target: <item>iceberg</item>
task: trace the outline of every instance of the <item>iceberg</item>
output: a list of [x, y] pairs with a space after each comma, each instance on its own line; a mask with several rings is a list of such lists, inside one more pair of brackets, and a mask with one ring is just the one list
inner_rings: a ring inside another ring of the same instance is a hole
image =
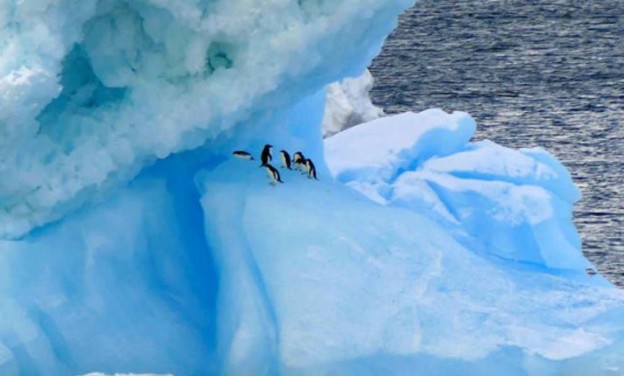
[[[588, 276], [570, 211], [580, 196], [565, 167], [541, 149], [512, 150], [487, 141], [470, 142], [476, 123], [467, 113], [434, 110], [383, 117], [351, 128], [323, 140], [321, 128], [327, 96], [326, 84], [362, 73], [410, 1], [236, 0], [144, 0], [26, 1], [0, 0], [0, 267], [0, 375], [145, 374], [206, 375], [328, 374], [333, 375], [489, 374], [608, 375], [624, 373], [624, 294], [598, 275]], [[285, 183], [271, 186], [258, 162], [232, 158], [233, 150], [247, 150], [256, 156], [266, 142], [274, 145], [274, 161]], [[304, 152], [317, 166], [319, 180], [279, 166], [279, 149]]]

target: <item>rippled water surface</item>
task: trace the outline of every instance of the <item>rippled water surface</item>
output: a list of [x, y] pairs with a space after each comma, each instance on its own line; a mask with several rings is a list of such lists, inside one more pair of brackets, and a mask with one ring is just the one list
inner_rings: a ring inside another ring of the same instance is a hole
[[377, 81], [372, 93], [374, 102], [390, 113], [439, 107], [447, 111], [460, 110], [470, 112], [479, 124], [478, 139], [487, 138], [503, 145], [516, 148], [542, 146], [558, 157], [570, 171], [583, 196], [575, 211], [575, 220], [583, 241], [584, 252], [603, 274], [620, 286], [624, 284], [624, 0], [480, 0], [422, 0], [401, 18], [399, 27], [388, 39], [383, 51], [370, 68]]

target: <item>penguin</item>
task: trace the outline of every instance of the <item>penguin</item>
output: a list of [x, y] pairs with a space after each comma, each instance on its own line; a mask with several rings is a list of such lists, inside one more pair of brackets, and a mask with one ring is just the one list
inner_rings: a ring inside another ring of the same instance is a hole
[[305, 159], [303, 155], [302, 152], [298, 151], [294, 153], [293, 160], [294, 163], [302, 163], [306, 160]]
[[293, 160], [292, 160], [295, 165], [295, 168], [300, 171], [304, 172], [305, 168], [305, 158], [302, 153], [303, 152], [298, 151], [294, 153]]
[[266, 144], [263, 149], [261, 153], [261, 163], [262, 161], [261, 167], [267, 165], [272, 159], [271, 151], [272, 145], [268, 144]]
[[249, 153], [245, 151], [239, 150], [237, 150], [232, 153], [236, 158], [247, 160], [255, 160], [253, 156]]
[[311, 159], [306, 159], [305, 161], [305, 165], [307, 169], [309, 179], [310, 178], [314, 178], [312, 179], [318, 180], [317, 177], [315, 166]]
[[274, 167], [270, 164], [266, 163], [264, 166], [266, 170], [267, 174], [271, 180], [270, 185], [274, 185], [278, 183], [284, 183], [281, 179], [279, 171]]
[[287, 168], [287, 169], [291, 170], [291, 160], [290, 156], [287, 151], [283, 150], [281, 150], [280, 153], [282, 161], [283, 167]]

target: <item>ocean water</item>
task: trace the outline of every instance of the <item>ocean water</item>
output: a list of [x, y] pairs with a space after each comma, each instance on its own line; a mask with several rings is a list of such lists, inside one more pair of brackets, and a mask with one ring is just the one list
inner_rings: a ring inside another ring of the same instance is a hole
[[423, 0], [401, 17], [399, 27], [387, 40], [383, 50], [370, 68], [376, 80], [372, 95], [374, 103], [393, 113], [437, 107], [449, 111], [460, 110], [469, 112], [477, 121], [479, 129], [475, 139], [490, 139], [502, 145], [516, 148], [541, 146], [557, 156], [570, 171], [583, 196], [575, 208], [574, 219], [583, 241], [583, 250], [600, 272], [616, 284], [624, 287], [624, 0], [482, 0]]

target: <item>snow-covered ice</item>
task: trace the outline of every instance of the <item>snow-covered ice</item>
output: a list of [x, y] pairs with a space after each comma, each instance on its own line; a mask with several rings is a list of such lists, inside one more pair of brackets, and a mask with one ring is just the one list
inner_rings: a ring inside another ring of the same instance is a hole
[[[563, 165], [540, 149], [512, 150], [487, 141], [470, 142], [477, 124], [467, 113], [436, 110], [385, 117], [344, 131], [323, 141], [321, 127], [327, 96], [326, 84], [362, 73], [396, 23], [396, 16], [411, 3], [405, 0], [216, 0], [212, 1], [144, 0], [24, 1], [0, 0], [0, 347], [0, 375], [154, 374], [199, 375], [318, 374], [346, 375], [413, 374], [473, 375], [615, 375], [624, 372], [624, 294], [598, 275], [589, 276], [570, 213], [580, 195]], [[271, 186], [259, 162], [232, 158], [232, 150], [247, 150], [256, 156], [267, 141], [275, 150], [302, 151], [317, 165], [319, 180], [281, 168], [283, 184]]]
[[0, 5], [0, 153], [0, 236], [16, 238], [37, 227], [63, 216], [96, 196], [130, 180], [144, 167], [173, 153], [193, 149], [232, 132], [241, 123], [293, 105], [300, 99], [322, 89], [323, 85], [362, 72], [366, 65], [380, 50], [383, 39], [394, 27], [398, 13], [410, 5], [411, 0], [343, 0], [339, 1], [229, 0], [211, 1], [141, 0], [47, 0], [34, 1], [1, 0]]
[[323, 121], [321, 127], [323, 137], [328, 137], [350, 127], [379, 118], [384, 115], [383, 109], [376, 106], [371, 102], [370, 93], [374, 83], [374, 79], [369, 70], [365, 69], [363, 73], [356, 77], [347, 77], [341, 81], [332, 83], [327, 86], [327, 96]]

